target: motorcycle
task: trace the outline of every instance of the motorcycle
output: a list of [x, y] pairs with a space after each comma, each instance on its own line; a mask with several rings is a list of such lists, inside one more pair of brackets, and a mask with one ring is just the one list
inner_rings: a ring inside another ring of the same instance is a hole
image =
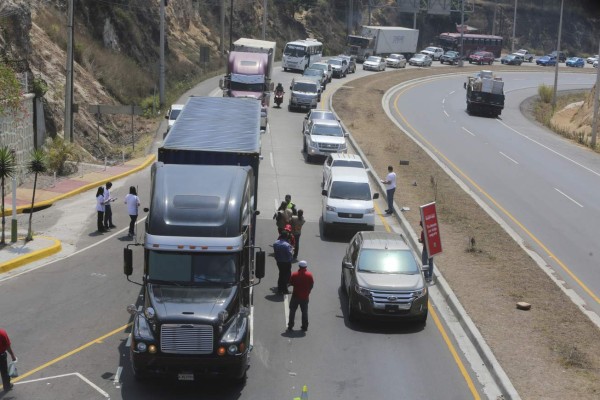
[[274, 101], [276, 105], [277, 108], [281, 108], [281, 105], [283, 101], [284, 92], [282, 91], [277, 91], [276, 93], [275, 91]]

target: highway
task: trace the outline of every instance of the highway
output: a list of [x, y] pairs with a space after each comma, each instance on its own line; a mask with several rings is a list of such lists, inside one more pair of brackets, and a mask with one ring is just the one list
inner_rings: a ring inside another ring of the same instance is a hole
[[[533, 250], [558, 274], [558, 280], [564, 280], [565, 287], [573, 289], [596, 314], [600, 314], [600, 260], [599, 256], [600, 244], [596, 229], [600, 221], [600, 206], [597, 201], [600, 196], [600, 161], [595, 153], [554, 134], [528, 120], [518, 108], [526, 98], [536, 95], [539, 84], [553, 86], [554, 73], [531, 73], [507, 72], [501, 74], [505, 83], [506, 107], [500, 118], [495, 119], [468, 115], [465, 108], [464, 76], [441, 77], [398, 88], [388, 94], [390, 114], [422, 145], [433, 152], [439, 151], [439, 161], [445, 165], [512, 228], [523, 238], [524, 246]], [[576, 73], [561, 73], [559, 83], [559, 90], [591, 88], [595, 82], [595, 75]]]
[[[316, 281], [309, 308], [310, 325], [307, 333], [285, 331], [288, 299], [274, 294], [278, 271], [273, 258], [267, 257], [267, 276], [254, 290], [253, 347], [247, 384], [241, 388], [219, 380], [184, 383], [167, 381], [135, 382], [130, 370], [128, 345], [130, 316], [125, 310], [126, 305], [138, 302], [141, 287], [126, 281], [122, 268], [122, 248], [133, 241], [127, 238], [125, 207], [119, 202], [112, 208], [118, 229], [102, 236], [95, 236], [94, 195], [91, 191], [61, 202], [36, 216], [37, 229], [49, 235], [60, 234], [66, 248], [59, 257], [32, 265], [0, 278], [0, 311], [3, 326], [9, 331], [18, 357], [21, 376], [7, 399], [193, 399], [292, 399], [299, 396], [303, 385], [308, 387], [311, 399], [484, 399], [486, 391], [477, 378], [473, 368], [439, 316], [444, 305], [436, 303], [424, 328], [410, 324], [349, 323], [345, 315], [345, 297], [339, 290], [341, 260], [350, 236], [341, 235], [332, 240], [321, 240], [319, 225], [321, 206], [320, 184], [322, 167], [320, 163], [307, 164], [301, 151], [301, 130], [303, 114], [287, 112], [287, 93], [283, 108], [270, 110], [270, 128], [263, 136], [262, 149], [264, 158], [260, 170], [257, 244], [269, 253], [276, 236], [275, 223], [271, 218], [277, 204], [288, 192], [299, 208], [304, 209], [307, 222], [303, 230], [299, 259], [306, 259]], [[114, 183], [112, 194], [123, 199], [130, 184], [138, 187], [143, 206], [147, 206], [149, 194], [149, 169]], [[217, 95], [216, 78], [203, 83], [185, 95]], [[134, 252], [134, 280], [141, 281], [143, 253], [139, 247]], [[275, 81], [288, 86], [295, 74], [276, 69]], [[348, 81], [347, 77], [329, 84], [322, 102], [324, 108], [333, 89]], [[390, 218], [378, 217], [377, 229], [396, 229]], [[136, 241], [143, 239], [143, 221], [139, 221]], [[385, 208], [384, 198], [377, 202], [379, 212]], [[484, 123], [502, 125], [492, 119]], [[437, 90], [438, 95], [451, 92]], [[367, 74], [358, 70], [356, 76]]]

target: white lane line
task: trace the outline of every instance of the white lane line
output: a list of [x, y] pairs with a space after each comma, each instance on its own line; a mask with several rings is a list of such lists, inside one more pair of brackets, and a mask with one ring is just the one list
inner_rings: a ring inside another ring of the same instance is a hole
[[289, 302], [288, 295], [284, 295], [284, 315], [285, 319], [284, 323], [284, 327], [287, 328], [289, 319]]
[[476, 135], [464, 127], [462, 127], [462, 129], [471, 135], [475, 137]]
[[121, 366], [119, 366], [116, 371], [115, 376], [113, 380], [113, 383], [117, 384], [120, 383], [120, 378], [122, 373], [123, 367]]
[[524, 138], [555, 154], [572, 163], [595, 175], [600, 177], [600, 172], [595, 171], [572, 159], [568, 158], [568, 157], [533, 139], [521, 133], [508, 125], [499, 119], [495, 119], [507, 128]]
[[103, 396], [109, 399], [110, 397], [107, 392], [106, 392], [92, 382], [81, 374], [76, 372], [75, 373], [71, 373], [54, 376], [35, 379], [24, 381], [18, 382], [17, 384], [31, 383], [36, 382], [45, 381], [55, 379], [72, 376], [75, 376], [85, 382]]
[[453, 91], [452, 91], [448, 94], [451, 95], [455, 93], [454, 89]]
[[442, 99], [442, 104], [445, 104], [445, 98]]
[[518, 165], [519, 163], [515, 160], [510, 157], [504, 153], [503, 152], [499, 152], [500, 154], [509, 160]]
[[274, 169], [274, 164], [273, 153], [271, 152], [269, 153], [270, 159], [270, 163], [272, 168]]
[[449, 114], [444, 110], [443, 111], [447, 118], [448, 117], [449, 119]]
[[583, 205], [579, 203], [569, 196], [560, 190], [556, 188], [555, 189], [555, 190], [574, 203], [580, 207], [583, 208]]

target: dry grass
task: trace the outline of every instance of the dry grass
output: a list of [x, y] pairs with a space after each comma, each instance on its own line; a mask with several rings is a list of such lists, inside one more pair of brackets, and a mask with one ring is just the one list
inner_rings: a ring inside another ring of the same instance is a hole
[[[392, 123], [380, 109], [381, 94], [390, 87], [407, 80], [438, 73], [431, 70], [409, 70], [377, 75], [353, 81], [354, 90], [338, 91], [333, 100], [335, 109], [367, 156], [376, 171], [384, 171], [387, 165], [394, 165], [398, 159], [411, 161], [399, 171], [398, 202], [412, 210], [435, 199], [438, 203], [440, 226], [444, 239], [444, 252], [435, 262], [478, 327], [523, 399], [597, 399], [600, 395], [600, 336], [597, 329], [507, 233], [490, 217], [418, 146]], [[524, 312], [516, 309], [515, 302], [522, 300], [532, 303], [532, 311]], [[404, 214], [413, 227], [418, 227], [419, 213], [410, 211]], [[392, 139], [397, 150], [394, 154], [387, 150]]]

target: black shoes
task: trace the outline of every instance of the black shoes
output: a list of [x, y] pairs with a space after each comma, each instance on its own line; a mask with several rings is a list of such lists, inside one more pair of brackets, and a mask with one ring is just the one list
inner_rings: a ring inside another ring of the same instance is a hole
[[287, 332], [292, 332], [293, 330], [293, 328], [289, 326], [287, 328]]
[[109, 228], [116, 228], [117, 226], [113, 224], [109, 225]]
[[8, 387], [3, 389], [5, 390], [3, 391], [9, 391], [13, 389], [14, 385], [13, 383], [10, 383]]
[[301, 327], [301, 330], [305, 332], [306, 332], [308, 328], [306, 327]]

